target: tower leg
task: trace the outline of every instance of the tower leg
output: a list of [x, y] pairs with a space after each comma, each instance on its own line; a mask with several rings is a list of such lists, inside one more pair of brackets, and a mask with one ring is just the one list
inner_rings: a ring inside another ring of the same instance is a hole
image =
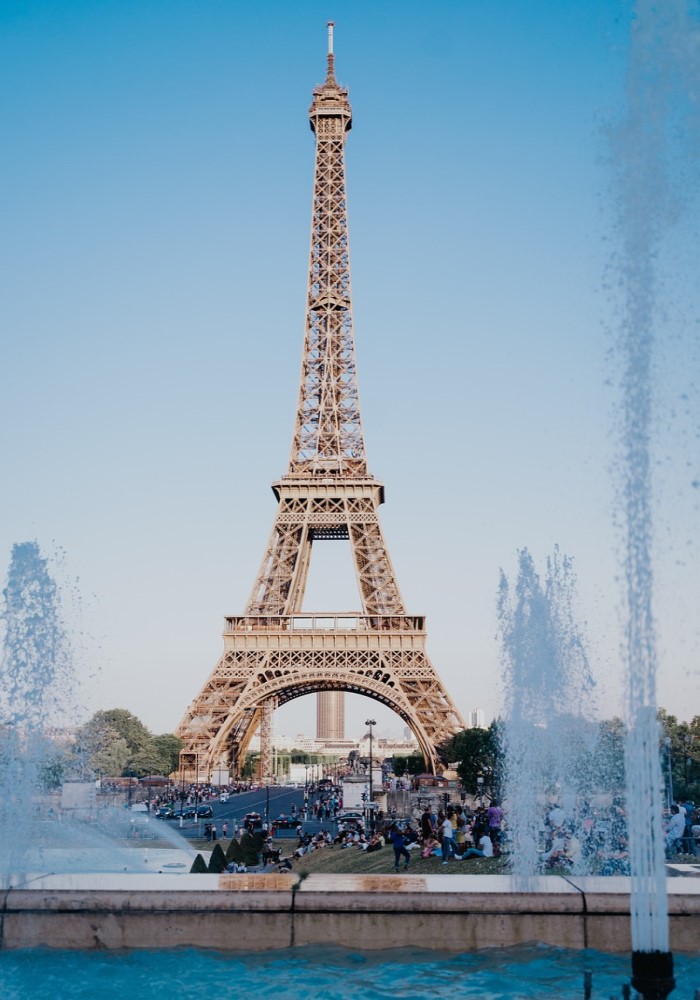
[[270, 782], [273, 772], [273, 748], [272, 744], [273, 728], [273, 717], [276, 706], [276, 698], [267, 698], [262, 705], [262, 716], [260, 730], [260, 759], [259, 763], [260, 773], [260, 779], [266, 783]]

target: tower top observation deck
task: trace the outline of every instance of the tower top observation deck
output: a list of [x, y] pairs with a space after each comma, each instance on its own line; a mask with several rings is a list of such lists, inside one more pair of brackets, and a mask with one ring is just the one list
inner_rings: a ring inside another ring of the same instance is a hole
[[352, 126], [352, 112], [348, 97], [348, 89], [340, 86], [335, 77], [335, 57], [333, 49], [333, 36], [334, 22], [328, 22], [328, 40], [327, 73], [325, 81], [321, 86], [314, 88], [312, 105], [309, 110], [310, 127], [316, 134], [318, 130], [319, 118], [332, 117], [340, 119], [343, 132], [349, 131]]

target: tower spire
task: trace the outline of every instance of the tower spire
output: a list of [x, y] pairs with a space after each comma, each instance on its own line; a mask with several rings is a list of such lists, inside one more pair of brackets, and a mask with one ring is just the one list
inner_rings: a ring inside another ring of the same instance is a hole
[[327, 73], [326, 84], [331, 83], [335, 83], [334, 62], [334, 52], [333, 48], [334, 34], [334, 22], [329, 21], [327, 26], [328, 28], [328, 44], [327, 67]]
[[297, 412], [289, 465], [289, 475], [367, 475], [356, 371], [352, 310], [348, 219], [344, 151], [346, 137], [353, 121], [347, 89], [340, 86], [333, 75], [333, 22], [328, 23], [328, 75], [323, 85], [315, 88], [309, 114], [311, 128], [316, 137], [310, 258], [308, 279], [306, 328]]

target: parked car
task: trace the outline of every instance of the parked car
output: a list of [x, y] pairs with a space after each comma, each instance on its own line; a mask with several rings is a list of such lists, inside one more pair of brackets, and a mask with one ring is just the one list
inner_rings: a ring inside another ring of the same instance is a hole
[[173, 809], [169, 807], [160, 807], [155, 814], [156, 818], [169, 820], [176, 819], [177, 815]]
[[196, 812], [197, 818], [209, 818], [213, 817], [213, 808], [209, 805], [201, 805], [197, 807]]
[[354, 829], [355, 828], [364, 826], [364, 817], [362, 812], [353, 810], [345, 810], [340, 813], [338, 820], [339, 824], [344, 824], [346, 828]]
[[272, 821], [271, 827], [273, 836], [278, 829], [295, 829], [302, 825], [302, 821], [299, 819], [286, 814], [282, 814]]

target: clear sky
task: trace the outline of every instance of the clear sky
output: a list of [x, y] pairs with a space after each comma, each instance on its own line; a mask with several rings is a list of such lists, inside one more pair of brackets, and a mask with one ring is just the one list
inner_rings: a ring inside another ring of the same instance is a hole
[[[304, 325], [313, 157], [307, 114], [312, 89], [325, 75], [326, 20], [334, 19], [337, 76], [350, 90], [354, 121], [347, 148], [355, 327], [364, 426], [370, 471], [387, 485], [382, 522], [408, 612], [427, 615], [430, 658], [463, 713], [480, 706], [491, 719], [503, 706], [494, 608], [500, 568], [513, 578], [517, 550], [526, 546], [541, 567], [556, 544], [575, 561], [601, 715], [621, 713], [620, 604], [615, 491], [617, 374], [610, 353], [617, 317], [609, 268], [614, 249], [607, 128], [621, 113], [632, 6], [617, 0], [268, 2], [229, 0], [0, 0], [0, 264], [0, 566], [7, 567], [13, 542], [36, 539], [48, 555], [58, 549], [68, 617], [76, 635], [85, 709], [126, 706], [155, 731], [173, 730], [219, 657], [223, 615], [242, 613], [273, 522], [276, 503], [268, 485], [287, 470]], [[659, 702], [684, 719], [700, 712], [697, 201], [687, 203], [664, 251], [668, 280], [658, 365], [655, 458]], [[359, 607], [348, 550], [328, 543], [315, 553], [306, 605], [309, 611]], [[315, 730], [314, 699], [302, 699], [280, 712], [278, 731]], [[402, 728], [382, 707], [354, 700], [348, 708], [350, 736], [370, 711], [387, 730]]]

